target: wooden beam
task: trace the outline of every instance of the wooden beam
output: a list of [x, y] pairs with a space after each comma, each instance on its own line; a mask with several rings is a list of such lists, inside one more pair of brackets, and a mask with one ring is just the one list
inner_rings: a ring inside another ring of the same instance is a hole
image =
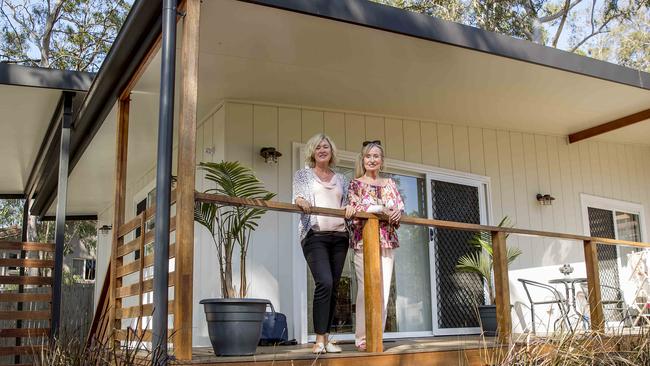
[[51, 318], [51, 311], [0, 311], [0, 320], [15, 320], [19, 319], [26, 320], [47, 320]]
[[53, 281], [51, 277], [27, 276], [0, 276], [0, 284], [10, 284], [33, 285], [52, 285]]
[[0, 250], [5, 250], [28, 251], [35, 251], [54, 252], [55, 248], [54, 243], [42, 243], [20, 242], [14, 242], [0, 241]]
[[365, 301], [365, 319], [367, 352], [383, 352], [383, 324], [382, 313], [384, 301], [382, 294], [382, 278], [379, 227], [379, 220], [375, 218], [366, 220], [363, 230], [364, 291]]
[[47, 293], [0, 293], [0, 302], [51, 302], [51, 294]]
[[[497, 231], [510, 234], [565, 239], [579, 241], [592, 240], [602, 244], [631, 246], [641, 248], [650, 248], [650, 243], [628, 241], [606, 238], [592, 237], [581, 235], [515, 228], [482, 225], [450, 221], [429, 219], [404, 215], [400, 220], [400, 224], [434, 227], [442, 229], [446, 229], [475, 232], [488, 232]], [[257, 199], [250, 199], [197, 192], [195, 195], [197, 201], [204, 202], [215, 202], [229, 205], [238, 206], [256, 207], [281, 212], [290, 212], [299, 214], [303, 212], [298, 206], [290, 203], [273, 201], [268, 201]], [[312, 214], [344, 218], [345, 210], [319, 207], [311, 207]], [[371, 213], [359, 212], [354, 217], [365, 219], [374, 218], [382, 220], [387, 220], [385, 216]]]
[[49, 336], [49, 328], [23, 328], [19, 329], [0, 329], [0, 337], [45, 337]]
[[[117, 278], [117, 268], [123, 265], [123, 258], [117, 256], [117, 248], [124, 243], [124, 239], [118, 235], [119, 228], [124, 224], [125, 215], [126, 181], [127, 167], [128, 137], [130, 100], [127, 94], [126, 98], [120, 100], [118, 108], [118, 118], [116, 140], [115, 186], [114, 197], [114, 202], [113, 235], [110, 268], [110, 284], [109, 320], [107, 332], [111, 334], [114, 329], [121, 329], [121, 323], [116, 317], [116, 310], [122, 307], [122, 299], [116, 296], [118, 288], [122, 287], [122, 279]], [[119, 346], [119, 342], [114, 342], [115, 346]]]
[[604, 315], [601, 298], [601, 291], [599, 274], [599, 270], [597, 250], [597, 245], [596, 241], [584, 240], [584, 253], [587, 276], [588, 284], [588, 291], [591, 326], [592, 331], [604, 332]]
[[183, 20], [183, 29], [181, 51], [181, 91], [179, 133], [178, 166], [177, 211], [176, 216], [177, 222], [176, 243], [177, 247], [176, 262], [175, 310], [174, 323], [174, 350], [176, 358], [180, 360], [192, 360], [193, 289], [194, 223], [196, 152], [197, 109], [198, 91], [200, 9], [201, 0], [186, 0], [184, 5], [185, 9], [185, 16]]
[[28, 259], [16, 258], [0, 258], [0, 267], [15, 267], [38, 268], [54, 268], [54, 261], [52, 260]]
[[569, 143], [574, 143], [583, 140], [621, 128], [646, 120], [650, 118], [650, 109], [642, 111], [593, 127], [568, 135]]
[[493, 258], [493, 262], [495, 289], [495, 295], [498, 334], [499, 342], [503, 344], [508, 343], [511, 334], [512, 328], [511, 312], [509, 286], [509, 280], [507, 256], [506, 239], [504, 232], [492, 232]]

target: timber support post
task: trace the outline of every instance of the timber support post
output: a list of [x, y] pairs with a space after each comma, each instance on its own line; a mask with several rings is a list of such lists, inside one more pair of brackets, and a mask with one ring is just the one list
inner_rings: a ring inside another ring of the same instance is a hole
[[365, 312], [366, 342], [367, 352], [383, 352], [383, 319], [382, 315], [384, 303], [382, 292], [382, 280], [381, 257], [379, 230], [379, 220], [376, 218], [371, 218], [366, 221], [363, 230], [363, 249]]
[[604, 332], [604, 316], [601, 298], [601, 291], [599, 274], [599, 270], [597, 250], [597, 243], [590, 240], [585, 240], [583, 243], [586, 269], [588, 284], [588, 298], [590, 311], [591, 327], [592, 331]]
[[512, 327], [510, 298], [506, 238], [505, 233], [501, 231], [493, 231], [491, 234], [492, 239], [493, 253], [494, 286], [496, 307], [497, 323], [497, 330], [499, 342], [502, 344], [508, 343], [510, 338]]
[[195, 183], [196, 159], [197, 101], [198, 93], [200, 0], [186, 0], [185, 5], [185, 15], [183, 21], [183, 35], [181, 49], [181, 60], [182, 66], [179, 135], [178, 162], [178, 176], [176, 221], [177, 225], [176, 242], [175, 286], [174, 337], [174, 348], [176, 358], [180, 360], [192, 360], [193, 279], [194, 229]]

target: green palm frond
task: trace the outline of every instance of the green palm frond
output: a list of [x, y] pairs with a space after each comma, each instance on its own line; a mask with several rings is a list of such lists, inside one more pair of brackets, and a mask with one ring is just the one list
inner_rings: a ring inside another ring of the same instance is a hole
[[[477, 250], [467, 254], [459, 259], [456, 267], [457, 271], [475, 273], [482, 276], [487, 286], [490, 297], [490, 301], [494, 303], [494, 289], [492, 280], [493, 252], [491, 233], [487, 232], [481, 232], [474, 235], [468, 240], [468, 244]], [[512, 263], [522, 252], [519, 248], [506, 247], [506, 255], [508, 264]], [[508, 215], [502, 219], [498, 225], [500, 227], [513, 227]], [[506, 233], [506, 238], [509, 236]]]
[[210, 233], [214, 233], [214, 227], [217, 215], [217, 209], [216, 205], [200, 202], [196, 202], [194, 212], [194, 220], [205, 227]]
[[[251, 232], [257, 229], [259, 220], [266, 211], [265, 209], [249, 207], [224, 205], [208, 202], [202, 202], [195, 205], [195, 220], [208, 229], [215, 240], [219, 256], [221, 274], [222, 290], [232, 288], [232, 283], [225, 283], [224, 277], [225, 273], [222, 263], [232, 263], [233, 250], [235, 246], [240, 246], [240, 254], [244, 262]], [[241, 198], [269, 200], [275, 197], [275, 193], [270, 192], [264, 188], [264, 184], [256, 177], [251, 169], [243, 166], [238, 162], [223, 162], [218, 163], [204, 162], [199, 164], [199, 168], [206, 173], [205, 178], [214, 183], [214, 187], [205, 191], [207, 193], [213, 193]], [[245, 281], [245, 273], [240, 273], [240, 277]], [[241, 265], [241, 270], [245, 272], [245, 265]], [[233, 274], [228, 273], [231, 279]]]
[[511, 247], [507, 247], [506, 250], [506, 256], [508, 264], [511, 264], [518, 256], [522, 254], [522, 252], [519, 248]]
[[492, 266], [492, 260], [482, 253], [477, 252], [467, 254], [460, 258], [456, 267], [459, 271], [463, 272], [476, 273], [480, 275], [485, 278], [489, 278], [491, 276]]

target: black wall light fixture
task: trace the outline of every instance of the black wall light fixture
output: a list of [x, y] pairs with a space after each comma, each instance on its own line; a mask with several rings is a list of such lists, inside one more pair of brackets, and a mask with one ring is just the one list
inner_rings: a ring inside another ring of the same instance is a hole
[[263, 147], [260, 151], [260, 156], [264, 159], [266, 163], [276, 163], [278, 162], [278, 158], [282, 156], [282, 154], [274, 147]]
[[552, 205], [552, 201], [556, 199], [555, 198], [549, 194], [537, 194], [536, 198], [541, 205]]

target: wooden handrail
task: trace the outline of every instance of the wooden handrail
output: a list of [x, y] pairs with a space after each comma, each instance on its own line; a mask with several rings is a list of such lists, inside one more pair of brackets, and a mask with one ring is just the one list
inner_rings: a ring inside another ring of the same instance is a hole
[[[473, 224], [467, 223], [422, 218], [411, 216], [402, 216], [400, 223], [404, 224], [465, 231], [480, 232], [502, 232], [507, 234], [575, 240], [581, 242], [590, 241], [602, 244], [629, 246], [643, 248], [650, 248], [650, 243], [629, 241], [572, 234], [515, 228]], [[226, 205], [262, 208], [274, 211], [297, 213], [302, 213], [301, 209], [296, 205], [290, 203], [233, 197], [223, 195], [202, 193], [196, 192], [196, 201], [205, 202], [212, 202]], [[311, 207], [311, 213], [317, 215], [337, 217], [344, 217], [344, 210], [318, 207]], [[355, 214], [355, 218], [387, 220], [385, 215], [362, 212]]]
[[[402, 216], [400, 223], [405, 224], [423, 226], [445, 229], [478, 232], [489, 232], [492, 238], [498, 333], [499, 341], [503, 343], [509, 342], [512, 327], [506, 241], [506, 234], [510, 234], [571, 240], [583, 243], [589, 290], [589, 300], [592, 331], [604, 331], [603, 312], [598, 272], [597, 243], [644, 248], [650, 248], [650, 243], [637, 242], [553, 232], [494, 226], [480, 225], [449, 221], [428, 219], [410, 216]], [[354, 217], [368, 219], [363, 232], [364, 250], [364, 294], [369, 301], [365, 301], [366, 313], [366, 333], [367, 349], [372, 352], [383, 352], [382, 342], [383, 334], [381, 316], [382, 308], [381, 290], [381, 269], [379, 265], [379, 238], [377, 234], [378, 221], [388, 220], [385, 215], [359, 212]], [[210, 202], [231, 206], [243, 206], [267, 209], [274, 211], [297, 213], [303, 212], [298, 206], [290, 203], [242, 198], [195, 192], [196, 202]], [[345, 210], [317, 207], [311, 207], [311, 214], [336, 217], [344, 217]], [[375, 250], [369, 250], [371, 246]]]

